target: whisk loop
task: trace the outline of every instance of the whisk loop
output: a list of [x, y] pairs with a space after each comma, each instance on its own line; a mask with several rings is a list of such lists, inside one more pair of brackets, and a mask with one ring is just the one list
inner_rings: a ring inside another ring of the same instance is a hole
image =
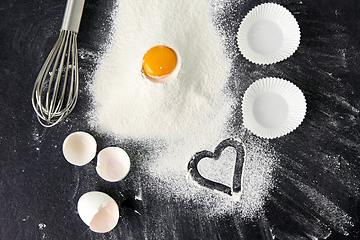
[[32, 94], [32, 105], [37, 115], [39, 122], [45, 127], [50, 127], [55, 125], [61, 121], [69, 115], [75, 107], [78, 97], [79, 80], [78, 67], [77, 35], [84, 3], [84, 0], [68, 0], [59, 37], [50, 53], [41, 69], [35, 82]]
[[54, 126], [68, 116], [74, 108], [77, 101], [78, 95], [79, 78], [78, 73], [78, 66], [76, 33], [66, 30], [60, 31], [60, 36], [45, 62], [36, 80], [33, 91], [32, 102], [35, 111], [36, 111], [39, 122], [46, 127]]

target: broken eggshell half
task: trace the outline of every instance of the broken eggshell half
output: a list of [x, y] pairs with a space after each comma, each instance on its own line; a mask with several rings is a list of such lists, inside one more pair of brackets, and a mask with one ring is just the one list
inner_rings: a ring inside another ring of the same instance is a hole
[[92, 191], [84, 194], [79, 198], [77, 207], [79, 215], [83, 222], [89, 226], [92, 231], [100, 233], [104, 233], [110, 231], [117, 225], [119, 217], [119, 209], [117, 203], [108, 195], [102, 192], [96, 191]]
[[65, 139], [62, 146], [63, 154], [66, 160], [73, 165], [82, 166], [88, 163], [95, 157], [96, 153], [97, 145], [96, 141], [93, 136], [88, 133], [79, 131], [69, 134]]
[[105, 180], [110, 182], [114, 182], [122, 180], [128, 173], [130, 169], [130, 159], [127, 153], [122, 149], [118, 147], [107, 147], [99, 152], [97, 159], [97, 165], [96, 170], [99, 176]]

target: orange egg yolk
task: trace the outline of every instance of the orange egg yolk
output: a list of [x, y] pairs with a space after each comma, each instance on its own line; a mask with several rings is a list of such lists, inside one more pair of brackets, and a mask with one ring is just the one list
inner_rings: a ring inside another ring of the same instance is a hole
[[142, 69], [143, 71], [148, 77], [153, 78], [161, 78], [165, 77], [171, 73], [172, 73], [176, 66], [177, 62], [177, 57], [175, 51], [168, 47], [161, 45], [153, 47], [151, 49], [147, 51], [143, 58], [143, 62]]

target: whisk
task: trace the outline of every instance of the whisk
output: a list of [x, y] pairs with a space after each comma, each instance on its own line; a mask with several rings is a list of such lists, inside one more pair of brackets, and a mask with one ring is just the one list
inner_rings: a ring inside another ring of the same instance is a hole
[[60, 33], [58, 39], [42, 67], [35, 82], [32, 94], [32, 105], [36, 113], [40, 124], [46, 127], [51, 127], [57, 124], [69, 115], [75, 107], [78, 97], [79, 80], [78, 67], [77, 36], [85, 0], [68, 0], [66, 6]]

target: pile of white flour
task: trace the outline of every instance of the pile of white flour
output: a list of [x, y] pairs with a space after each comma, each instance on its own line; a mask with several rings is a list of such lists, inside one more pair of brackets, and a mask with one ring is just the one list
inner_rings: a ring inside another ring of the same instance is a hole
[[[153, 136], [168, 137], [189, 132], [204, 124], [203, 119], [208, 119], [207, 115], [214, 111], [214, 104], [219, 100], [222, 88], [227, 79], [230, 67], [229, 62], [224, 55], [217, 34], [209, 19], [207, 1], [192, 1], [188, 0], [172, 1], [142, 1], [120, 0], [114, 21], [113, 38], [95, 74], [92, 89], [96, 106], [93, 116], [97, 119], [94, 122], [100, 131], [133, 138], [155, 137]], [[142, 59], [147, 50], [156, 45], [165, 45], [172, 48], [181, 56], [181, 68], [177, 79], [165, 84], [154, 83], [141, 76]]]
[[[198, 186], [187, 174], [187, 165], [192, 155], [201, 150], [213, 151], [217, 144], [226, 138], [239, 136], [231, 136], [226, 131], [226, 125], [230, 117], [233, 100], [224, 90], [230, 74], [231, 60], [225, 55], [220, 37], [211, 20], [212, 18], [207, 0], [147, 1], [119, 0], [114, 15], [112, 38], [102, 59], [95, 73], [90, 87], [93, 98], [93, 110], [89, 111], [90, 124], [100, 132], [109, 134], [117, 139], [131, 139], [135, 140], [158, 139], [166, 142], [168, 147], [151, 160], [144, 162], [144, 173], [160, 184], [148, 186], [147, 190], [170, 195], [180, 199], [190, 199], [204, 209], [204, 214], [230, 212], [240, 212], [247, 216], [256, 215], [261, 208], [266, 194], [271, 185], [271, 170], [275, 161], [265, 141], [254, 142], [248, 141], [243, 177], [244, 181], [242, 198], [236, 198]], [[180, 55], [182, 65], [177, 79], [165, 84], [154, 83], [141, 76], [142, 59], [147, 50], [156, 45], [165, 45], [171, 47]], [[209, 169], [214, 165], [203, 160], [199, 166], [206, 177], [231, 185], [234, 154], [230, 152], [223, 157], [217, 169]]]

